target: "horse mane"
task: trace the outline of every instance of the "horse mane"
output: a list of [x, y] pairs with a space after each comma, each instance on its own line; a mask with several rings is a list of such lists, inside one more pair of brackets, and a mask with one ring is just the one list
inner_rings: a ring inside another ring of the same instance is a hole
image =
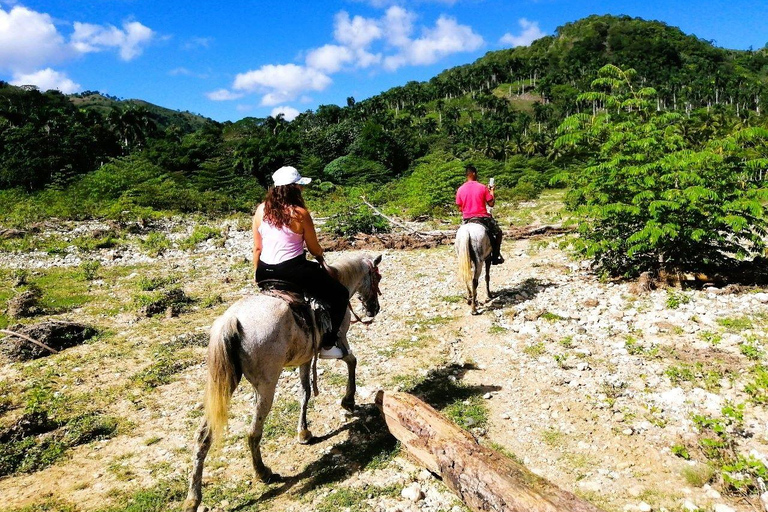
[[367, 255], [356, 255], [352, 256], [346, 256], [331, 266], [339, 272], [338, 280], [347, 286], [351, 283], [356, 282], [364, 273], [367, 269], [367, 266], [362, 264]]

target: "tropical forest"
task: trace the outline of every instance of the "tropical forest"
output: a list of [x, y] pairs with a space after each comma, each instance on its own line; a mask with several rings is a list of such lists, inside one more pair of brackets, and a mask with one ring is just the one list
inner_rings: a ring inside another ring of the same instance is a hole
[[[179, 510], [185, 500], [201, 510], [425, 511], [506, 510], [472, 504], [481, 491], [457, 491], [470, 469], [455, 479], [408, 455], [408, 442], [389, 435], [386, 400], [390, 390], [415, 396], [503, 466], [519, 468], [526, 486], [556, 485], [575, 500], [559, 509], [521, 505], [513, 510], [693, 511], [718, 512], [768, 510], [768, 359], [768, 48], [729, 50], [664, 23], [626, 16], [594, 15], [567, 24], [528, 45], [491, 51], [475, 61], [371, 96], [307, 110], [289, 121], [283, 115], [218, 122], [200, 115], [90, 90], [72, 94], [0, 82], [0, 332], [0, 447], [0, 511], [114, 512]], [[295, 440], [296, 417], [308, 412], [298, 397], [308, 370], [284, 369], [260, 440], [264, 459], [284, 479], [271, 481], [251, 468], [253, 389], [234, 381], [228, 432], [209, 456], [195, 495], [193, 463], [206, 436], [195, 433], [205, 409], [206, 348], [219, 316], [241, 297], [258, 292], [254, 280], [252, 215], [272, 184], [272, 172], [289, 165], [313, 181], [302, 190], [331, 264], [350, 255], [368, 258], [373, 286], [362, 302], [377, 300], [375, 322], [353, 322], [348, 339], [358, 362], [357, 405], [338, 415], [348, 370], [335, 361], [316, 361], [314, 380], [321, 392], [308, 406], [315, 437]], [[493, 214], [503, 231], [504, 265], [486, 266], [479, 314], [467, 307], [467, 289], [457, 277], [453, 241], [462, 219], [455, 200], [469, 164], [477, 169], [480, 182], [496, 181]]]

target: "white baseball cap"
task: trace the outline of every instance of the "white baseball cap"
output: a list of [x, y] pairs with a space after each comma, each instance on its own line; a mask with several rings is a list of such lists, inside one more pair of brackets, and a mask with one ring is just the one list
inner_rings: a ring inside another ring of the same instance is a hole
[[302, 177], [296, 168], [291, 166], [285, 166], [280, 168], [272, 174], [273, 182], [274, 180], [274, 186], [280, 186], [292, 184], [305, 185], [311, 182], [311, 178]]

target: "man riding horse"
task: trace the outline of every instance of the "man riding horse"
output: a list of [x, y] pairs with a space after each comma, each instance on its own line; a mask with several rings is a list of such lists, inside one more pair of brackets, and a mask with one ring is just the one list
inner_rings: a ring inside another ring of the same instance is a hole
[[477, 181], [477, 169], [471, 165], [466, 165], [466, 182], [456, 192], [456, 203], [462, 213], [463, 223], [474, 222], [482, 224], [485, 228], [491, 241], [492, 251], [491, 262], [494, 266], [503, 263], [504, 259], [500, 253], [502, 238], [502, 232], [498, 224], [488, 211], [486, 205], [491, 207], [495, 205], [494, 186], [487, 187]]

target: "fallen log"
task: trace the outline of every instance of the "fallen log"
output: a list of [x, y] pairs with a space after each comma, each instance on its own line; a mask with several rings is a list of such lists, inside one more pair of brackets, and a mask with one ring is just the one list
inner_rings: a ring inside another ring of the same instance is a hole
[[456, 493], [468, 507], [475, 511], [522, 512], [602, 512], [597, 507], [529, 471], [524, 467], [509, 458], [479, 444], [474, 438], [423, 401], [408, 393], [378, 391], [376, 398], [376, 404], [382, 412], [389, 430], [415, 458], [433, 473], [442, 477], [444, 483]]

